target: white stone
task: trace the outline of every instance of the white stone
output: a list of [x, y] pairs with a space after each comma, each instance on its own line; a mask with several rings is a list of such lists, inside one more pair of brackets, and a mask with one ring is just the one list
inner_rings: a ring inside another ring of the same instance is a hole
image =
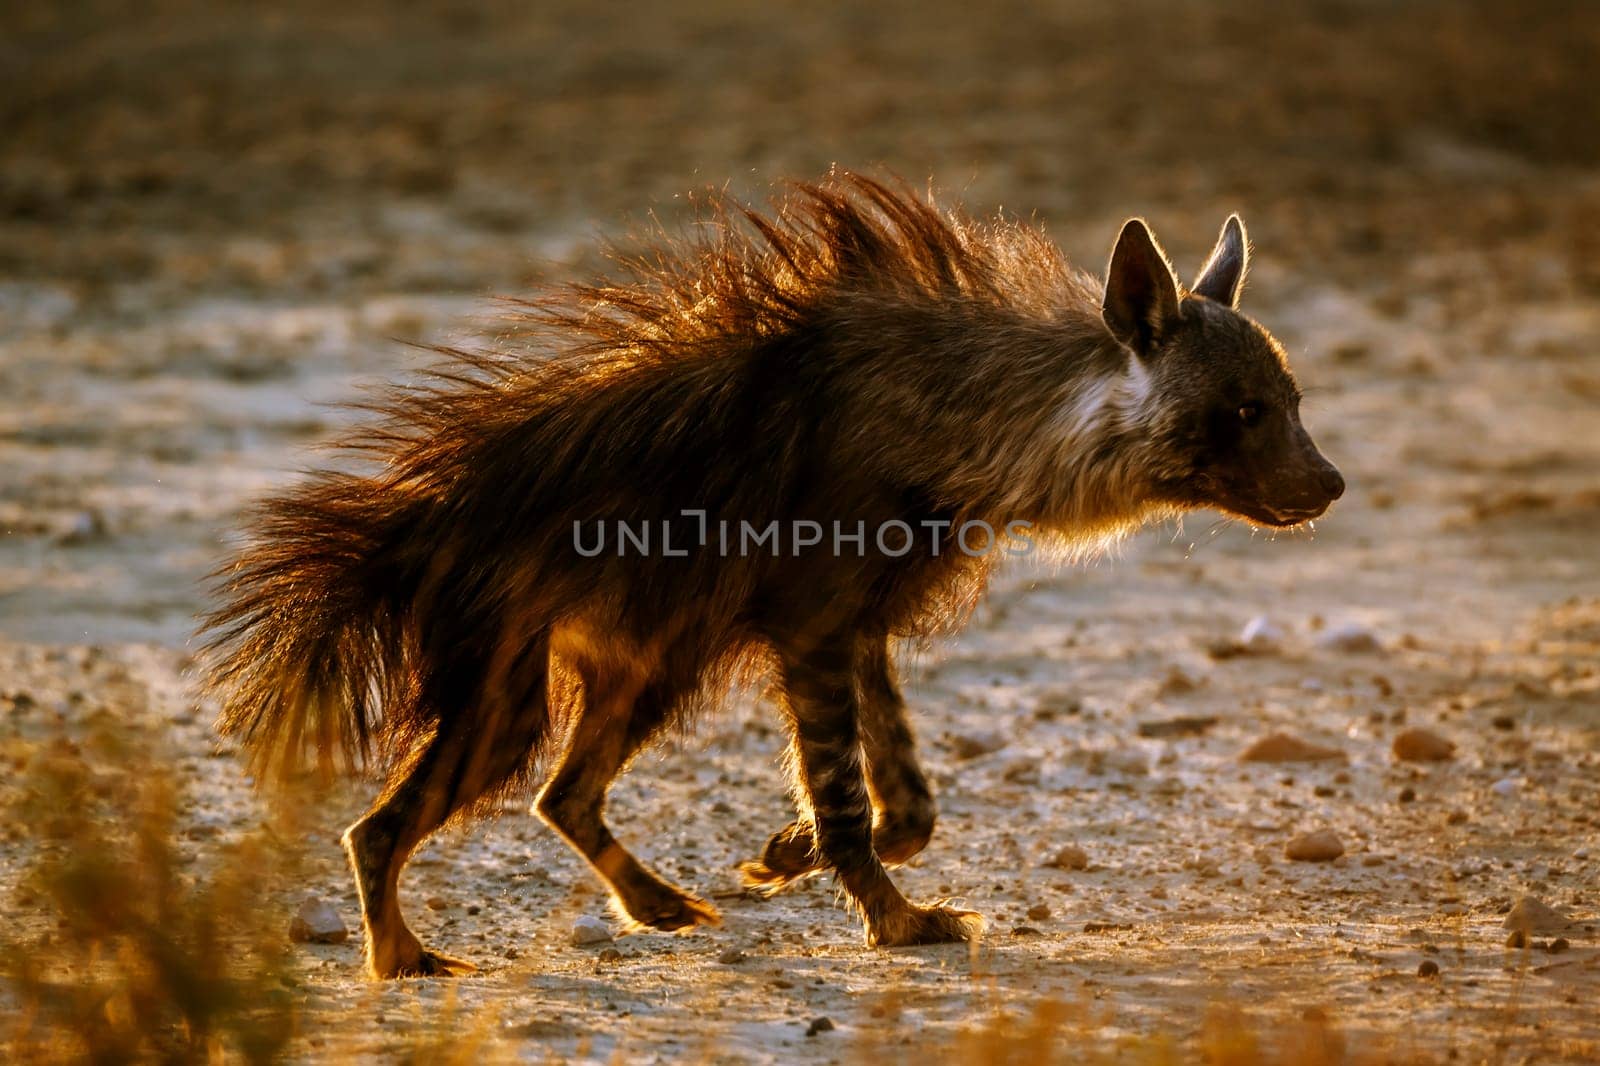
[[609, 928], [605, 922], [592, 916], [585, 915], [578, 918], [574, 923], [570, 935], [571, 943], [576, 946], [583, 946], [609, 942], [613, 939]]
[[1327, 650], [1350, 653], [1370, 653], [1382, 651], [1382, 645], [1371, 629], [1359, 623], [1353, 622], [1346, 622], [1328, 629], [1318, 636], [1315, 643], [1320, 648]]
[[1261, 615], [1250, 619], [1242, 629], [1239, 640], [1246, 649], [1255, 652], [1267, 652], [1275, 650], [1283, 643], [1285, 636], [1283, 629], [1267, 616]]
[[333, 944], [342, 943], [348, 939], [349, 931], [335, 907], [327, 901], [312, 897], [302, 903], [290, 923], [289, 934], [291, 940], [300, 943], [320, 943]]

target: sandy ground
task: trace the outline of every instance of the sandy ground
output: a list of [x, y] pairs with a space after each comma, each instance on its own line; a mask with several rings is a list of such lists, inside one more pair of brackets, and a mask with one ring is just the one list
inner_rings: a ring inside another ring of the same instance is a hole
[[[991, 920], [982, 947], [869, 951], [824, 879], [764, 902], [740, 896], [731, 868], [788, 819], [772, 711], [747, 698], [689, 740], [643, 759], [614, 791], [611, 820], [667, 876], [718, 899], [726, 924], [710, 932], [570, 947], [571, 922], [605, 903], [580, 863], [520, 805], [473, 833], [438, 838], [413, 863], [404, 889], [424, 940], [479, 963], [482, 975], [452, 983], [366, 984], [356, 943], [298, 949], [307, 1020], [295, 1053], [395, 1054], [445, 1002], [518, 1057], [823, 1061], [924, 1049], [1000, 1008], [1058, 997], [1099, 1040], [1160, 1032], [1190, 1041], [1212, 1003], [1326, 1011], [1358, 1046], [1474, 1062], [1600, 1059], [1600, 481], [1600, 108], [1587, 80], [1600, 26], [1580, 5], [1546, 4], [1516, 17], [1487, 5], [1320, 3], [1286, 16], [1278, 7], [1084, 6], [764, 13], [706, 3], [679, 15], [409, 5], [400, 16], [287, 5], [270, 14], [177, 4], [133, 24], [91, 4], [7, 13], [0, 73], [0, 481], [0, 707], [8, 737], [72, 734], [106, 714], [160, 735], [192, 796], [182, 848], [194, 856], [259, 824], [263, 812], [185, 675], [200, 585], [249, 500], [313, 460], [306, 449], [352, 417], [328, 405], [429, 361], [404, 341], [465, 342], [494, 333], [490, 297], [593, 269], [596, 240], [683, 216], [682, 192], [711, 183], [761, 197], [772, 179], [819, 174], [832, 161], [927, 176], [975, 209], [1037, 214], [1073, 257], [1097, 268], [1122, 217], [1148, 215], [1185, 272], [1197, 266], [1226, 210], [1243, 211], [1258, 249], [1246, 306], [1283, 338], [1310, 393], [1306, 420], [1352, 489], [1312, 535], [1270, 537], [1202, 515], [1143, 535], [1094, 567], [1006, 572], [967, 633], [917, 656], [908, 691], [942, 804], [939, 837], [899, 878], [911, 895], [960, 897]], [[278, 894], [286, 912], [310, 893], [357, 917], [336, 836], [371, 794], [355, 781], [332, 792], [304, 840], [305, 881]], [[1506, 951], [1505, 911], [1530, 894], [1570, 914], [1565, 953]], [[1242, 750], [1276, 730], [1339, 750], [1335, 761], [1241, 763]], [[1458, 745], [1447, 762], [1402, 763], [1389, 746], [1405, 727], [1431, 728]], [[1329, 864], [1284, 859], [1294, 833], [1333, 828], [1347, 853]], [[1274, 647], [1238, 655], [1242, 626], [1264, 615], [1282, 632]], [[29, 859], [25, 831], [0, 839], [0, 882]], [[4, 920], [32, 928], [49, 917], [3, 897]], [[1047, 865], [1065, 844], [1084, 849], [1086, 870]], [[1349, 625], [1372, 639], [1363, 649], [1328, 640]]]

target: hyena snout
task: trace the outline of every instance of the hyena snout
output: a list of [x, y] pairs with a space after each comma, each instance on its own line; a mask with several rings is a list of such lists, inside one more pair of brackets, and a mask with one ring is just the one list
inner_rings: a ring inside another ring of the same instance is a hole
[[1303, 455], [1269, 495], [1271, 510], [1282, 519], [1304, 520], [1318, 517], [1343, 495], [1346, 483], [1339, 470], [1313, 447], [1308, 455]]

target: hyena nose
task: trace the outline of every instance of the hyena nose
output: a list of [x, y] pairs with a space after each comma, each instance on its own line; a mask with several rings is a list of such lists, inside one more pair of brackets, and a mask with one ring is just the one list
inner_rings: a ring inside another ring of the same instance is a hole
[[1345, 491], [1345, 481], [1340, 472], [1333, 465], [1328, 465], [1320, 472], [1320, 480], [1322, 489], [1330, 503], [1339, 499]]

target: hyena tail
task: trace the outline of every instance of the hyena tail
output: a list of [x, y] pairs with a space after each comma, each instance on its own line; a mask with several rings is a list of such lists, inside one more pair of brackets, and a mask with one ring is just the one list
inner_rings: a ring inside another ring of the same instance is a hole
[[406, 727], [405, 716], [418, 713], [403, 615], [403, 576], [392, 559], [406, 521], [405, 500], [366, 479], [346, 474], [326, 474], [262, 505], [251, 542], [214, 575], [222, 604], [204, 619], [208, 678], [212, 690], [224, 693], [217, 729], [242, 742], [258, 780], [293, 776], [312, 758], [324, 774], [363, 763], [370, 757], [380, 707], [389, 726]]

